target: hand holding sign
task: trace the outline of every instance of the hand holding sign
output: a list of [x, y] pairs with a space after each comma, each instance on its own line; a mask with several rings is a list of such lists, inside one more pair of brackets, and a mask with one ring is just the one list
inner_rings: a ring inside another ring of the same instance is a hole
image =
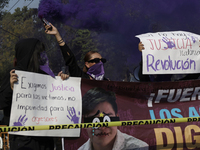
[[[64, 81], [59, 77], [52, 78], [51, 76], [23, 71], [14, 70], [18, 77], [18, 85], [16, 83], [13, 91], [12, 106], [10, 124], [12, 126], [30, 126], [47, 125], [64, 124], [79, 123], [80, 117], [77, 113], [81, 111], [81, 99], [80, 84], [81, 78], [74, 78], [72, 77]], [[64, 129], [62, 131], [44, 130], [38, 131], [14, 132], [10, 134], [15, 134], [29, 136], [29, 135], [34, 136], [53, 136], [64, 137], [62, 136], [69, 137], [74, 136], [78, 137], [80, 134], [80, 129], [74, 129], [70, 130]], [[65, 118], [67, 114], [70, 120]]]
[[12, 69], [10, 72], [10, 82], [11, 88], [13, 91], [14, 83], [18, 81], [18, 77], [16, 73], [14, 73], [15, 69]]
[[62, 80], [65, 80], [69, 78], [69, 75], [68, 74], [64, 74], [61, 70], [58, 74], [58, 76], [60, 76]]
[[141, 51], [145, 49], [143, 44], [142, 43], [141, 41], [138, 45], [138, 48], [140, 52], [143, 52]]
[[200, 37], [200, 35], [184, 31], [173, 31], [169, 32], [166, 32], [148, 33], [135, 36], [139, 38], [142, 43], [139, 43], [138, 47], [139, 51], [142, 51], [145, 44], [145, 52], [144, 50], [142, 54], [143, 66], [143, 71], [142, 69], [143, 74], [181, 74], [196, 73], [200, 73], [200, 60], [198, 56], [200, 55], [199, 43], [196, 41], [199, 41]]

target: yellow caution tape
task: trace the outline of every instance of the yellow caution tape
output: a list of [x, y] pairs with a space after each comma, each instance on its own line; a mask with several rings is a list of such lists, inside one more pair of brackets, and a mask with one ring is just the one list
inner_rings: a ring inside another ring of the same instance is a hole
[[53, 125], [49, 125], [31, 126], [16, 126], [0, 127], [0, 132], [8, 132], [25, 131], [43, 130], [50, 130], [67, 129], [83, 128], [100, 127], [105, 127], [120, 126], [124, 126], [141, 125], [159, 124], [176, 123], [191, 122], [195, 122], [200, 121], [200, 117], [188, 117], [186, 118], [180, 118], [164, 119], [160, 119], [150, 120], [152, 119], [146, 120], [137, 120], [121, 121], [109, 122], [91, 123], [70, 124]]

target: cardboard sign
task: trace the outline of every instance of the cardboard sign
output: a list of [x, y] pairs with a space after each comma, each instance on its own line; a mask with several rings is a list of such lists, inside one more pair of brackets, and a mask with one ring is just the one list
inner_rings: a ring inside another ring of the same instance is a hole
[[[60, 77], [52, 78], [51, 76], [21, 71], [15, 71], [18, 76], [18, 82], [14, 85], [12, 105], [10, 122], [10, 126], [26, 126], [49, 125], [79, 123], [81, 122], [82, 108], [82, 103], [80, 85], [80, 78], [71, 77], [68, 79], [63, 81]], [[14, 134], [34, 136], [43, 136], [74, 137], [78, 137], [80, 134], [80, 129], [65, 129], [63, 130], [45, 131], [45, 130], [30, 132], [32, 131], [16, 132], [12, 132], [9, 134]]]
[[200, 35], [195, 34], [193, 33], [182, 31], [174, 31], [170, 32], [166, 32], [148, 33], [135, 36], [138, 37], [143, 44], [144, 44], [145, 50], [142, 51], [143, 63], [143, 74], [176, 74], [195, 73], [199, 73], [200, 71], [200, 56], [199, 58], [200, 52], [199, 44]]

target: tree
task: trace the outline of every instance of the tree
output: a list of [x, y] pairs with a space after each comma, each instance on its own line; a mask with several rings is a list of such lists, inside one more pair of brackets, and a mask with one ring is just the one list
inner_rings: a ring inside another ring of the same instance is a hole
[[19, 39], [31, 37], [33, 37], [35, 33], [34, 26], [35, 19], [37, 15], [37, 10], [32, 9], [28, 10], [27, 7], [23, 7], [21, 11], [20, 8], [17, 8], [13, 14], [9, 13], [9, 12], [4, 14], [1, 21], [0, 22], [1, 26], [0, 39], [1, 44], [0, 47], [0, 54], [1, 52], [0, 59], [0, 71], [1, 79], [6, 70], [7, 70], [13, 66], [14, 52], [14, 47], [16, 43]]
[[0, 8], [1, 10], [7, 5], [9, 0], [0, 0]]
[[84, 64], [84, 58], [86, 53], [90, 51], [98, 51], [97, 47], [96, 46], [96, 42], [98, 42], [93, 39], [93, 36], [95, 36], [95, 33], [92, 32], [87, 29], [78, 29], [75, 34], [73, 39], [71, 41], [70, 45], [78, 61], [79, 66], [82, 68], [83, 68]]
[[[7, 6], [9, 0], [0, 0], [0, 14], [1, 16], [3, 12], [4, 12], [3, 9], [6, 5]], [[1, 17], [0, 15], [0, 19]]]
[[[13, 14], [8, 12], [4, 14], [0, 23], [1, 24], [0, 31], [0, 74], [1, 80], [5, 72], [13, 66], [14, 52], [14, 48], [17, 41], [23, 38], [29, 38], [33, 37], [37, 38], [43, 42], [46, 46], [47, 54], [49, 58], [50, 66], [55, 74], [57, 73], [65, 66], [63, 58], [59, 47], [54, 36], [48, 35], [44, 32], [43, 24], [38, 17], [37, 9], [27, 9], [27, 7], [21, 8], [23, 9], [17, 8]], [[100, 54], [108, 60], [105, 66], [106, 76], [113, 80], [122, 80], [124, 77], [124, 73], [126, 69], [126, 59], [127, 57], [123, 50], [124, 50], [124, 46], [118, 45], [119, 42], [114, 40], [107, 40], [107, 35], [103, 34], [101, 41], [99, 37], [102, 34], [86, 29], [77, 29], [63, 24], [59, 22], [55, 22], [54, 20], [49, 20], [53, 25], [57, 27], [63, 39], [71, 49], [75, 56], [80, 67], [83, 68], [84, 64], [84, 57], [87, 52], [92, 50], [100, 52]], [[120, 61], [118, 58], [120, 55]]]
[[[127, 63], [126, 65], [127, 59], [127, 55], [124, 49], [125, 48], [118, 44], [119, 42], [114, 40], [110, 41], [110, 40], [105, 38], [105, 39], [100, 42], [101, 43], [97, 46], [99, 50], [100, 48], [99, 52], [102, 56], [103, 57], [107, 59], [107, 61], [105, 65], [104, 64], [105, 73], [106, 77], [110, 79], [112, 81], [121, 81], [125, 78], [125, 74], [127, 69]], [[114, 35], [117, 36], [119, 35]]]

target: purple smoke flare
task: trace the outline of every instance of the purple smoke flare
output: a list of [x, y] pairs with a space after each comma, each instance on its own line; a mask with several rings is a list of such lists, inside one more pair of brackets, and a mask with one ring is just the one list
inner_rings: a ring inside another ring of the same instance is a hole
[[[96, 31], [98, 34], [98, 38], [101, 46], [97, 48], [101, 51], [107, 49], [102, 46], [106, 43], [114, 43], [115, 47], [115, 52], [116, 54], [123, 51], [127, 56], [127, 60], [126, 64], [137, 63], [141, 60], [141, 54], [138, 49], [139, 39], [135, 38], [135, 35], [150, 32], [175, 31], [179, 30], [192, 32], [198, 34], [200, 33], [200, 29], [199, 26], [200, 22], [199, 18], [200, 10], [200, 0], [195, 0], [191, 1], [187, 0], [166, 1], [156, 0], [111, 0], [66, 0], [66, 3], [61, 2], [61, 0], [41, 0], [38, 11], [38, 17], [44, 17], [48, 19], [68, 25], [75, 28], [88, 29], [92, 31]], [[120, 54], [118, 60], [120, 60], [121, 56]], [[107, 59], [110, 56], [106, 56]]]

